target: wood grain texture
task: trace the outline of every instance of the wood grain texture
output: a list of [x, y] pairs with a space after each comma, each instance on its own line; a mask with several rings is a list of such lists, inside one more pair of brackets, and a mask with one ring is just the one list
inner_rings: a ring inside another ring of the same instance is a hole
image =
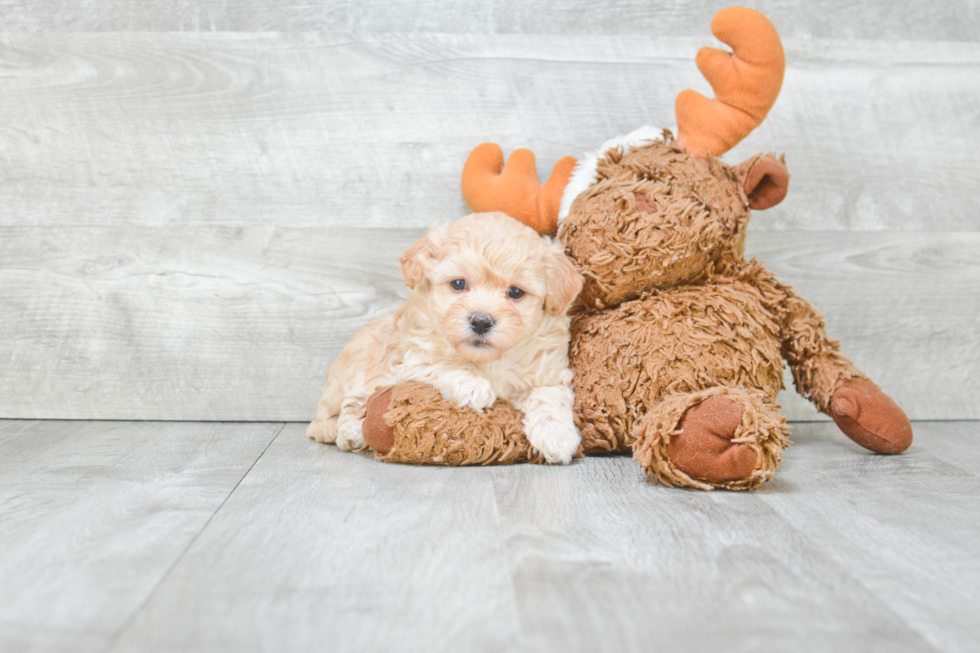
[[[0, 298], [6, 331], [0, 345], [0, 417], [262, 420], [306, 420], [312, 417], [328, 366], [355, 330], [403, 302], [405, 289], [394, 262], [419, 234], [418, 230], [296, 229], [273, 227], [192, 227], [174, 231], [163, 227], [74, 227], [55, 230], [34, 227], [0, 229]], [[980, 313], [980, 237], [976, 234], [921, 234], [764, 232], [751, 235], [747, 249], [826, 314], [831, 336], [842, 340], [844, 351], [915, 418], [978, 418], [980, 351], [976, 344], [976, 318]], [[818, 416], [810, 404], [786, 392], [780, 399], [792, 419], [813, 419]]]
[[[256, 0], [229, 2], [225, 0], [102, 0], [95, 5], [74, 0], [0, 0], [0, 9], [6, 30], [95, 31], [358, 31], [485, 33], [595, 34], [682, 35], [705, 33], [710, 16], [727, 4], [703, 0], [680, 3], [654, 0], [610, 0], [600, 3], [584, 0], [495, 0], [476, 4], [451, 0], [363, 0], [359, 2]], [[765, 12], [786, 36], [829, 38], [938, 40], [973, 41], [980, 25], [980, 14], [975, 3], [963, 0], [927, 5], [913, 1], [854, 3], [842, 0], [804, 1], [757, 0], [742, 3]]]
[[932, 456], [930, 446], [946, 436], [943, 423], [916, 423], [918, 441], [905, 456], [868, 455], [822, 424], [800, 424], [776, 482], [757, 494], [693, 493], [650, 484], [629, 457], [590, 458], [561, 469], [536, 466], [448, 469], [387, 465], [305, 440], [302, 425], [287, 425], [111, 650], [118, 651], [388, 650], [429, 651], [759, 650], [970, 651], [980, 636], [973, 612], [980, 573], [974, 543], [980, 534], [979, 479]]
[[[917, 433], [922, 430], [928, 439], [928, 450], [930, 454], [943, 462], [954, 466], [966, 474], [980, 476], [980, 447], [976, 446], [978, 432], [980, 425], [972, 421], [948, 421], [940, 424], [916, 425]], [[937, 432], [942, 434], [936, 437], [931, 436]]]
[[[790, 469], [756, 496], [811, 544], [824, 551], [866, 590], [877, 596], [888, 596], [889, 610], [937, 651], [974, 651], [980, 641], [980, 626], [971, 611], [962, 607], [980, 604], [980, 558], [975, 554], [980, 512], [977, 507], [980, 483], [970, 458], [975, 462], [979, 423], [965, 425], [915, 424], [916, 441], [905, 456], [890, 458], [870, 454], [847, 440], [832, 424], [801, 424], [794, 429], [795, 450], [787, 465]], [[968, 457], [952, 463], [932, 454], [933, 445], [941, 452], [949, 452], [945, 438], [948, 431], [961, 438], [967, 430], [971, 446], [963, 448]], [[848, 452], [833, 456], [820, 455], [830, 444]], [[798, 476], [791, 471], [806, 466], [807, 472]]]
[[101, 651], [116, 631], [124, 627], [279, 431], [282, 424], [203, 424], [94, 422], [0, 422], [0, 651]]
[[[0, 343], [0, 417], [158, 419], [300, 420], [311, 416], [326, 368], [355, 329], [396, 306], [403, 295], [394, 260], [427, 225], [465, 214], [457, 183], [467, 152], [484, 139], [536, 150], [542, 168], [646, 122], [672, 123], [674, 96], [687, 85], [708, 92], [692, 60], [705, 35], [660, 37], [619, 34], [597, 39], [561, 34], [367, 33], [0, 33], [0, 309], [5, 317]], [[978, 126], [980, 47], [976, 42], [820, 39], [803, 34], [787, 39], [789, 69], [781, 98], [766, 123], [727, 157], [734, 163], [760, 150], [785, 150], [794, 181], [787, 202], [754, 218], [752, 242], [777, 248], [770, 266], [822, 309], [847, 353], [918, 419], [977, 418], [977, 357], [977, 221], [973, 198], [980, 194]], [[809, 405], [784, 394], [789, 416], [814, 419]], [[10, 4], [40, 18], [49, 5]], [[524, 10], [510, 4], [493, 6], [512, 17]], [[129, 16], [120, 4], [107, 20]]]
[[355, 331], [400, 304], [406, 291], [396, 266], [397, 257], [420, 235], [412, 230], [296, 229], [253, 227], [136, 228], [0, 228], [0, 301], [8, 329], [0, 344], [0, 414], [5, 417], [31, 416], [85, 418], [98, 415], [129, 419], [257, 420], [262, 415], [290, 415], [296, 421], [314, 413], [328, 364]]
[[521, 617], [514, 603], [505, 550], [500, 547], [493, 485], [486, 470], [430, 470], [377, 463], [367, 454], [339, 455], [337, 449], [306, 440], [303, 424], [288, 425], [265, 454], [271, 463], [253, 469], [202, 536], [202, 545], [189, 552], [189, 564], [179, 566], [113, 650], [294, 650], [369, 651], [507, 650], [516, 641]]
[[[903, 407], [912, 419], [980, 419], [976, 399], [980, 392], [976, 371], [980, 368], [980, 340], [976, 325], [980, 312], [980, 257], [977, 253], [978, 242], [973, 234], [811, 233], [784, 234], [752, 233], [751, 225], [746, 252], [764, 261], [780, 280], [790, 284], [824, 314], [829, 335], [841, 342], [842, 351]], [[796, 420], [818, 418], [815, 408], [796, 393], [788, 372], [784, 383], [788, 389], [778, 399], [786, 414]], [[764, 218], [764, 214], [755, 216], [755, 223]]]
[[[705, 38], [580, 38], [572, 49], [566, 36], [235, 34], [121, 34], [0, 34], [0, 225], [126, 224], [179, 225], [202, 223], [319, 226], [424, 227], [436, 219], [458, 218], [465, 210], [458, 187], [462, 165], [473, 146], [490, 139], [506, 148], [532, 147], [543, 171], [560, 158], [594, 149], [608, 138], [646, 124], [673, 125], [673, 98], [687, 86], [709, 93], [692, 60]], [[980, 43], [894, 43], [801, 40], [787, 43], [789, 67], [781, 97], [765, 123], [726, 157], [733, 163], [766, 149], [786, 152], [793, 179], [789, 198], [756, 226], [763, 230], [977, 231], [972, 197], [980, 194], [980, 153], [972, 146], [979, 127], [973, 108], [980, 103]]]

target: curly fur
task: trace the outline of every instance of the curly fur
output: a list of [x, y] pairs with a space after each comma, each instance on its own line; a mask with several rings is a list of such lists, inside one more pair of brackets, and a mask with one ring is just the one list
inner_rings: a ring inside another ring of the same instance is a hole
[[386, 454], [377, 456], [381, 461], [452, 466], [470, 465], [509, 464], [521, 462], [544, 463], [544, 457], [532, 448], [524, 433], [521, 413], [504, 400], [497, 400], [493, 406], [464, 420], [460, 420], [458, 409], [442, 399], [438, 391], [430, 385], [418, 383], [407, 383], [394, 386], [389, 406], [384, 415], [385, 420], [394, 430], [394, 448]]
[[[717, 386], [700, 391], [666, 396], [638, 422], [635, 432], [633, 456], [643, 469], [667, 485], [697, 488], [707, 490], [717, 487], [733, 490], [753, 489], [771, 479], [785, 448], [789, 446], [789, 428], [784, 417], [778, 414], [778, 406], [764, 393], [731, 386]], [[706, 483], [690, 476], [678, 468], [666, 453], [672, 437], [679, 434], [678, 425], [687, 409], [713, 396], [728, 397], [742, 409], [742, 422], [731, 442], [748, 446], [757, 452], [756, 465], [748, 475], [741, 479], [716, 483]]]

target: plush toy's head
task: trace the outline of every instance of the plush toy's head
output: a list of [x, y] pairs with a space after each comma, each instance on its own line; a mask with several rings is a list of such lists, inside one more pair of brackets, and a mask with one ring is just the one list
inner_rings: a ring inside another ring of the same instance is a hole
[[779, 93], [784, 69], [783, 48], [774, 27], [762, 14], [746, 8], [729, 8], [716, 14], [711, 27], [716, 36], [733, 47], [734, 53], [702, 47], [696, 63], [713, 87], [717, 99], [709, 99], [693, 91], [683, 91], [676, 100], [678, 138], [646, 128], [607, 143], [598, 152], [578, 163], [570, 156], [559, 161], [546, 184], [538, 184], [532, 152], [517, 150], [504, 167], [501, 148], [489, 143], [474, 148], [463, 170], [463, 196], [474, 211], [503, 210], [543, 233], [556, 232], [587, 281], [581, 297], [587, 306], [610, 307], [651, 291], [689, 283], [734, 257], [741, 257], [750, 209], [765, 209], [785, 198], [789, 176], [781, 159], [771, 155], [756, 156], [737, 166], [728, 166], [717, 159], [761, 123]]
[[789, 178], [783, 163], [771, 155], [754, 157], [741, 166], [731, 167], [712, 157], [694, 157], [677, 144], [667, 131], [662, 139], [625, 152], [614, 148], [597, 161], [593, 184], [575, 198], [566, 217], [559, 224], [559, 238], [587, 278], [581, 298], [587, 306], [608, 307], [639, 297], [642, 293], [691, 283], [720, 264], [741, 257], [750, 208], [766, 208], [783, 199]]

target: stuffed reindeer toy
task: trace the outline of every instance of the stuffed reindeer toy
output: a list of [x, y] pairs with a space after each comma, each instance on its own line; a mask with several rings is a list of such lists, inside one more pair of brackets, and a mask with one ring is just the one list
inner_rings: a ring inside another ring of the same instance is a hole
[[[462, 187], [465, 200], [475, 212], [502, 211], [546, 234], [555, 233], [586, 283], [572, 312], [570, 363], [574, 376], [574, 415], [585, 454], [630, 452], [643, 469], [668, 485], [701, 488], [753, 489], [771, 478], [788, 443], [789, 428], [776, 403], [786, 361], [799, 391], [856, 443], [879, 453], [900, 453], [912, 444], [911, 424], [902, 410], [839, 351], [839, 343], [827, 336], [822, 315], [757, 261], [743, 256], [750, 211], [771, 208], [787, 195], [789, 176], [783, 158], [765, 153], [731, 166], [719, 158], [762, 122], [780, 92], [785, 64], [781, 40], [769, 20], [755, 10], [729, 7], [715, 16], [710, 28], [733, 52], [703, 47], [696, 64], [716, 93], [713, 100], [687, 89], [676, 100], [677, 135], [647, 126], [610, 141], [579, 162], [569, 156], [557, 163], [547, 183], [539, 184], [532, 152], [517, 149], [506, 164], [499, 146], [485, 143], [472, 150], [463, 170]], [[480, 464], [542, 461], [523, 436], [519, 414], [503, 400], [481, 414], [446, 403], [436, 390], [422, 384], [404, 384], [377, 392], [368, 405], [363, 435], [380, 460], [424, 464]]]

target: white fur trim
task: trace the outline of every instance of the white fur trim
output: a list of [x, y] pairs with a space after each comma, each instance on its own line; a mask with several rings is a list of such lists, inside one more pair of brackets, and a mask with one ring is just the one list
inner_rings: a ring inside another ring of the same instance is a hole
[[579, 160], [563, 193], [558, 217], [559, 221], [563, 220], [569, 213], [571, 205], [578, 196], [589, 187], [596, 182], [596, 172], [598, 161], [609, 151], [620, 147], [625, 151], [631, 148], [662, 138], [664, 132], [661, 128], [650, 126], [643, 126], [628, 134], [619, 136], [608, 140], [597, 150], [584, 156]]

